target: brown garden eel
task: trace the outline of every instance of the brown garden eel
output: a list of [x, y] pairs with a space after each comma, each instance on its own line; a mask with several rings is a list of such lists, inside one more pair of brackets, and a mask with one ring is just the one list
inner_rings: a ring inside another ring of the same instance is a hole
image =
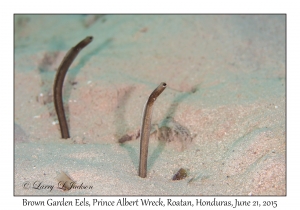
[[153, 105], [158, 96], [163, 92], [167, 85], [166, 83], [162, 82], [151, 94], [148, 99], [144, 107], [142, 122], [141, 134], [140, 147], [140, 153], [139, 172], [139, 176], [143, 178], [147, 177], [147, 163], [148, 149], [149, 141], [151, 126], [151, 119], [153, 107]]
[[88, 36], [80, 42], [77, 45], [70, 49], [66, 55], [58, 68], [54, 83], [54, 99], [55, 109], [58, 117], [62, 138], [66, 139], [70, 137], [64, 109], [63, 104], [62, 91], [64, 79], [67, 72], [69, 68], [73, 61], [82, 49], [88, 45], [93, 39], [93, 37], [92, 36]]

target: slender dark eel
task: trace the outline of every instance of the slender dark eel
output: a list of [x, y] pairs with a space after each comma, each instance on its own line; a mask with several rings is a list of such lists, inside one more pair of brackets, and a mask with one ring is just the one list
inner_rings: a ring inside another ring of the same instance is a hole
[[151, 119], [153, 107], [153, 105], [158, 96], [163, 92], [167, 85], [166, 83], [161, 83], [151, 94], [148, 99], [144, 107], [142, 122], [141, 134], [140, 147], [140, 153], [139, 172], [139, 176], [143, 178], [147, 177], [147, 163], [148, 149], [149, 141], [151, 126]]
[[54, 101], [55, 107], [59, 122], [62, 138], [66, 139], [70, 137], [64, 109], [63, 104], [62, 91], [64, 79], [67, 72], [74, 59], [75, 59], [79, 52], [93, 40], [93, 36], [88, 36], [68, 51], [68, 52], [61, 63], [57, 71], [54, 83]]

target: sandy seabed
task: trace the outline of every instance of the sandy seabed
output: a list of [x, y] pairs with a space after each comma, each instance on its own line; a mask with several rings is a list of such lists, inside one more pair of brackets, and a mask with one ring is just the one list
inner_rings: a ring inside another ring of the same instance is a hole
[[[15, 86], [14, 183], [14, 195], [286, 195], [286, 111], [285, 30], [285, 15], [15, 15]], [[143, 108], [148, 96], [161, 82], [167, 82], [167, 87], [154, 104], [152, 123], [159, 127], [168, 126], [167, 122], [170, 117], [189, 131], [192, 141], [183, 150], [177, 137], [170, 142], [158, 140], [157, 135], [151, 135], [148, 159], [148, 175], [145, 179], [138, 177], [139, 157], [139, 138], [120, 144], [117, 140], [126, 134], [135, 135], [140, 128]], [[53, 83], [57, 69], [68, 50], [87, 36], [94, 36], [92, 43], [82, 50], [69, 69], [64, 84], [63, 97], [71, 138], [66, 140], [62, 139], [53, 102]], [[65, 191], [57, 187], [57, 175], [64, 172], [78, 184], [88, 188]], [[187, 169], [187, 178], [173, 182], [172, 177], [181, 168]], [[50, 191], [49, 186], [55, 186]]]

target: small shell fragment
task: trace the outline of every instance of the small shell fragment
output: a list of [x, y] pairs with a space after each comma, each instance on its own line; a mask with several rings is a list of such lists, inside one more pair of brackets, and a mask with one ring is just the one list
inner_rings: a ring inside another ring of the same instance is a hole
[[61, 173], [57, 173], [57, 175], [56, 179], [58, 182], [58, 184], [59, 188], [65, 190], [63, 191], [70, 190], [73, 185], [75, 185], [75, 183], [66, 173], [62, 171]]
[[120, 143], [124, 143], [124, 142], [132, 140], [132, 136], [130, 136], [127, 134], [125, 134], [125, 135], [121, 137], [118, 141]]
[[181, 180], [187, 177], [187, 173], [186, 169], [180, 168], [178, 172], [173, 176], [172, 180]]
[[136, 133], [132, 133], [132, 132], [128, 134], [123, 135], [118, 141], [118, 142], [122, 144], [123, 143], [127, 142], [125, 141], [130, 141], [136, 139], [138, 139], [140, 136], [140, 128]]

